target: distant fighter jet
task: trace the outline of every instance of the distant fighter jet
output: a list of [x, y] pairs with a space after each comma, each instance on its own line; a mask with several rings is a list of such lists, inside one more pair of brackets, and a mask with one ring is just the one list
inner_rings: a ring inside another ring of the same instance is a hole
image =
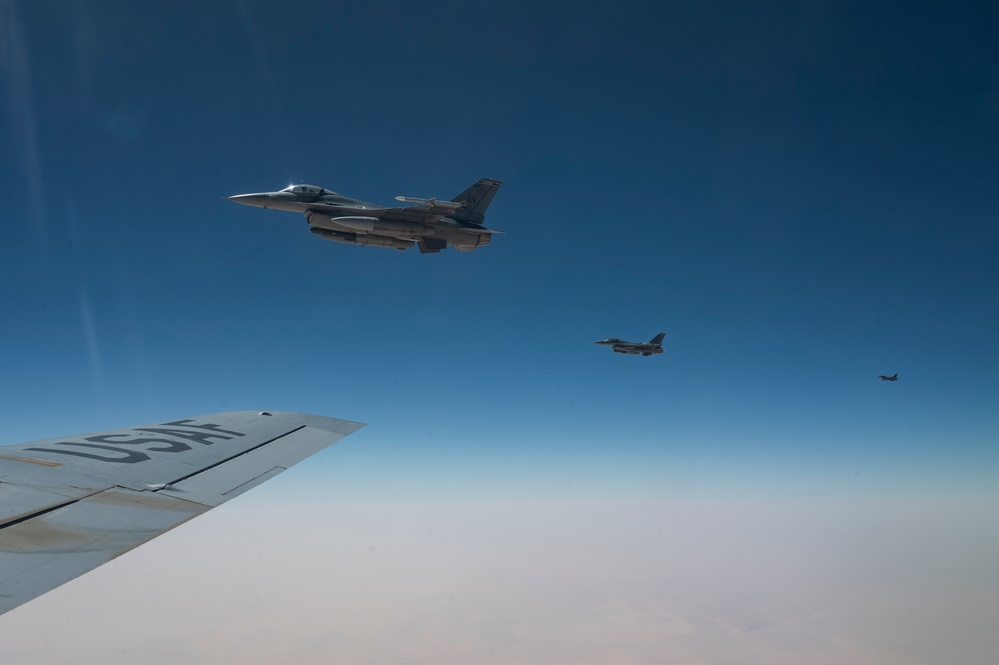
[[898, 375], [896, 372], [895, 374], [891, 376], [881, 375], [878, 377], [883, 381], [888, 381], [893, 382], [898, 380]]
[[449, 202], [433, 198], [425, 199], [398, 196], [397, 200], [415, 205], [389, 208], [349, 198], [323, 188], [309, 185], [295, 185], [276, 192], [236, 195], [228, 198], [234, 202], [259, 207], [299, 212], [305, 215], [312, 233], [328, 240], [349, 244], [394, 248], [401, 251], [418, 244], [421, 253], [436, 253], [450, 245], [460, 251], [468, 252], [489, 243], [492, 235], [503, 231], [489, 230], [483, 226], [485, 212], [503, 182], [491, 179], [481, 179]]
[[646, 343], [639, 343], [623, 341], [617, 338], [610, 338], [595, 342], [595, 344], [602, 345], [611, 346], [614, 352], [628, 354], [639, 354], [646, 356], [663, 353], [661, 345], [666, 333], [660, 332], [653, 339]]

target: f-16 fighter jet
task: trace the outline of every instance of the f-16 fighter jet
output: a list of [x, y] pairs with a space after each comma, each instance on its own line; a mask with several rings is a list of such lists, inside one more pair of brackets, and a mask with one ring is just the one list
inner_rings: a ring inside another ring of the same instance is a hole
[[310, 232], [325, 239], [348, 244], [393, 248], [401, 251], [418, 244], [421, 253], [436, 253], [450, 245], [460, 251], [468, 252], [489, 243], [492, 235], [503, 231], [489, 230], [483, 226], [485, 212], [503, 182], [491, 179], [482, 179], [450, 201], [444, 201], [398, 196], [396, 200], [413, 205], [402, 207], [385, 207], [349, 198], [323, 188], [309, 185], [293, 185], [277, 192], [236, 195], [228, 198], [234, 202], [255, 206], [303, 213], [310, 226]]
[[[359, 423], [314, 415], [277, 412], [228, 412], [22, 444], [0, 445], [0, 615], [29, 601], [268, 480], [363, 426]], [[181, 569], [172, 571], [179, 583], [190, 582], [190, 576]]]
[[623, 341], [617, 338], [610, 338], [595, 342], [595, 344], [602, 345], [611, 346], [614, 352], [628, 354], [639, 354], [646, 356], [663, 353], [661, 345], [666, 333], [660, 332], [653, 339], [646, 343], [639, 343]]
[[888, 381], [893, 382], [898, 380], [898, 375], [896, 372], [895, 374], [891, 376], [881, 375], [878, 377], [883, 381]]

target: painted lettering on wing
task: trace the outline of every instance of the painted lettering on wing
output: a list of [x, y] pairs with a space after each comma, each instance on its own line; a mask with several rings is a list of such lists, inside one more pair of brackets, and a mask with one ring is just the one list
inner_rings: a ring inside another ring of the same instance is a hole
[[32, 447], [24, 450], [44, 452], [60, 455], [71, 456], [118, 464], [133, 464], [151, 459], [148, 452], [163, 453], [182, 453], [199, 446], [210, 446], [218, 442], [244, 436], [244, 433], [224, 428], [214, 423], [198, 423], [190, 418], [163, 423], [156, 426], [140, 427], [125, 431], [101, 434], [85, 437], [78, 441], [61, 441], [54, 443], [52, 448]]

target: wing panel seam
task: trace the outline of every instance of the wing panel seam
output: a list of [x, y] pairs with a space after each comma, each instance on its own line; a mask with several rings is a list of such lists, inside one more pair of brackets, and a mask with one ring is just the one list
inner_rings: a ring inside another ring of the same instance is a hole
[[31, 513], [0, 524], [0, 530], [22, 523], [41, 516], [67, 506], [72, 505], [87, 497], [81, 497], [76, 499], [72, 499]]
[[302, 425], [279, 435], [230, 457], [216, 462], [210, 465], [169, 482], [164, 489], [169, 489], [169, 486], [191, 478], [226, 463], [239, 458], [260, 448], [304, 429], [308, 426]]

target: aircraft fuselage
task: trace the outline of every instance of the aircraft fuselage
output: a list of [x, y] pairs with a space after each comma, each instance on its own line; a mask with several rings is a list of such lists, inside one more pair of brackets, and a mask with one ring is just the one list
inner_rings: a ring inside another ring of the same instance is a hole
[[642, 343], [630, 342], [616, 338], [610, 338], [593, 342], [598, 345], [609, 346], [617, 353], [647, 356], [664, 353], [661, 345], [666, 333], [660, 333], [650, 341]]
[[400, 250], [419, 244], [421, 252], [437, 252], [449, 245], [460, 251], [471, 251], [490, 242], [492, 234], [501, 232], [487, 229], [482, 225], [484, 211], [502, 182], [483, 178], [452, 201], [396, 197], [401, 201], [418, 204], [401, 207], [387, 207], [350, 198], [324, 188], [308, 185], [294, 185], [280, 191], [236, 195], [228, 198], [234, 202], [255, 207], [302, 213], [306, 218], [313, 234], [326, 239], [349, 244], [388, 247]]

